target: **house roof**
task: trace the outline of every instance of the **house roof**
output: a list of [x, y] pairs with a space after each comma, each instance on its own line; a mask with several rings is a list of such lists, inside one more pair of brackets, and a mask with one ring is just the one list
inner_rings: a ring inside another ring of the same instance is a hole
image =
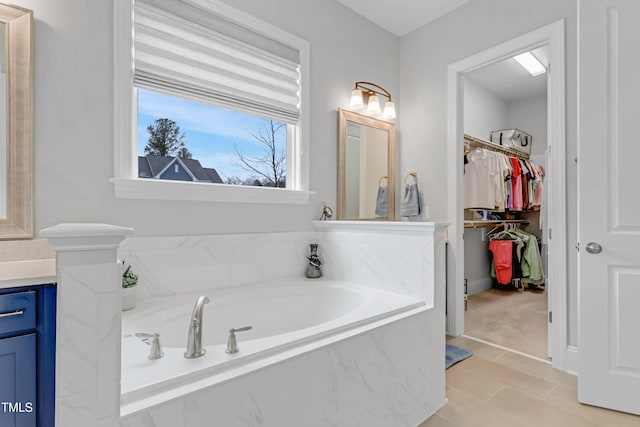
[[141, 178], [151, 178], [153, 177], [153, 173], [151, 171], [150, 165], [147, 158], [139, 155], [138, 160], [138, 176]]
[[149, 164], [152, 176], [152, 178], [156, 176], [166, 169], [169, 164], [175, 159], [174, 157], [166, 156], [147, 155], [146, 158]]
[[200, 182], [223, 183], [223, 182], [216, 170], [212, 168], [204, 168], [197, 159], [184, 159], [176, 157], [151, 155], [138, 156], [138, 178], [159, 178], [162, 173], [175, 162], [179, 162], [189, 173], [196, 181]]
[[203, 170], [208, 174], [209, 178], [212, 183], [223, 183], [223, 181], [215, 169], [211, 168], [203, 168]]
[[209, 176], [204, 169], [198, 160], [194, 159], [185, 159], [181, 158], [180, 160], [183, 164], [194, 176], [198, 181], [210, 181]]

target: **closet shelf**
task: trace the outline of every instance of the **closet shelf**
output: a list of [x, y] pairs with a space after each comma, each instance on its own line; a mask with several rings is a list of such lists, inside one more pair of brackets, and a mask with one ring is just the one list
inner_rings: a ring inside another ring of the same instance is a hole
[[464, 220], [464, 228], [492, 228], [499, 225], [512, 223], [515, 224], [519, 224], [528, 225], [530, 222], [527, 220]]
[[487, 141], [465, 134], [464, 137], [465, 144], [468, 142], [471, 147], [475, 148], [479, 147], [488, 149], [494, 151], [500, 152], [511, 156], [529, 160], [529, 155], [525, 153], [503, 147], [494, 143]]

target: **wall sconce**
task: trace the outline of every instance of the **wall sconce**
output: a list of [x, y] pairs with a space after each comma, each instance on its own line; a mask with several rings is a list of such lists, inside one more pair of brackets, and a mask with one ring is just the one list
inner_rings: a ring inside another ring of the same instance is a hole
[[358, 110], [364, 107], [365, 100], [367, 103], [367, 114], [378, 114], [381, 112], [380, 101], [377, 95], [387, 96], [388, 100], [385, 104], [382, 117], [386, 119], [392, 119], [396, 118], [395, 105], [391, 98], [391, 94], [386, 90], [380, 86], [369, 82], [356, 82], [355, 87], [352, 91], [351, 95], [350, 108], [354, 110]]

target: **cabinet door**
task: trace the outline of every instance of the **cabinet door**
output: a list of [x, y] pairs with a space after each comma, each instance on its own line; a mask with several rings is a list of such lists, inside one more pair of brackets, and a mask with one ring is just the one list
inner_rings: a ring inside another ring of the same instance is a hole
[[36, 334], [30, 334], [11, 338], [0, 339], [0, 427], [32, 427], [36, 425]]

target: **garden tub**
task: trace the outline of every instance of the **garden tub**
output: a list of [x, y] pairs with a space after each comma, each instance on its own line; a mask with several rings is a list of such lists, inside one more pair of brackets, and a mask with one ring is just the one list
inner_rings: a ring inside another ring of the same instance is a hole
[[[416, 298], [353, 284], [327, 280], [300, 279], [291, 281], [224, 288], [196, 293], [167, 296], [141, 300], [134, 309], [122, 313], [121, 415], [126, 415], [167, 400], [228, 380], [347, 337], [370, 330], [421, 310], [428, 309], [423, 301]], [[202, 344], [207, 352], [201, 357], [189, 359], [184, 357], [191, 314], [194, 304], [200, 295], [208, 296], [210, 302], [204, 305], [202, 327]], [[150, 347], [134, 335], [138, 332], [159, 333], [164, 356], [155, 360], [147, 359]], [[251, 330], [236, 333], [239, 353], [226, 354], [229, 329], [251, 326]]]

